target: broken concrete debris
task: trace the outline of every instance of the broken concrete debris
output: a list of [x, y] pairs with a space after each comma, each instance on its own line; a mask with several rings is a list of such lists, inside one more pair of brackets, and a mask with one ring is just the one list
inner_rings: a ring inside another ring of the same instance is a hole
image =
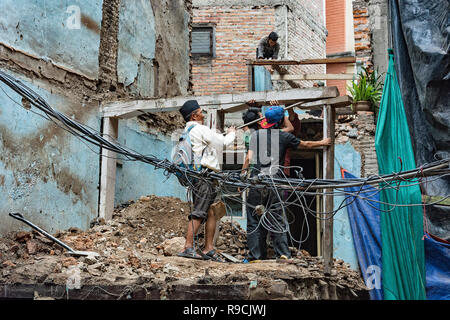
[[[50, 286], [57, 288], [79, 281], [80, 294], [92, 286], [104, 286], [109, 288], [108, 292], [133, 288], [126, 296], [136, 299], [197, 299], [201, 298], [278, 299], [368, 299], [367, 290], [359, 273], [352, 270], [341, 260], [335, 261], [334, 272], [331, 276], [323, 276], [323, 260], [319, 257], [311, 257], [308, 252], [291, 248], [294, 258], [283, 263], [272, 259], [256, 263], [224, 263], [183, 258], [175, 256], [184, 246], [184, 236], [189, 204], [172, 197], [149, 196], [117, 208], [111, 221], [96, 221], [87, 232], [74, 228], [54, 233], [59, 239], [77, 250], [87, 250], [99, 253], [98, 257], [91, 256], [73, 257], [52, 241], [43, 241], [44, 237], [34, 232], [14, 232], [0, 239], [1, 254], [0, 259], [0, 286], [6, 286], [11, 290], [19, 285], [29, 286], [30, 298], [34, 298], [35, 290], [40, 297], [59, 298], [44, 290]], [[246, 233], [236, 222], [221, 221], [217, 249], [242, 261], [245, 257]], [[198, 236], [198, 247], [204, 242], [202, 230]], [[91, 293], [90, 299], [99, 299], [99, 294]], [[45, 286], [38, 290], [40, 283]], [[219, 297], [218, 288], [222, 290]]]

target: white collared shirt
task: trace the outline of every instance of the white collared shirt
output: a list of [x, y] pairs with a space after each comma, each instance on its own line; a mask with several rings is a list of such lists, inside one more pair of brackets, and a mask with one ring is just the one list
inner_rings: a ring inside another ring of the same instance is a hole
[[220, 171], [221, 167], [220, 167], [223, 157], [223, 147], [231, 144], [235, 138], [235, 132], [231, 132], [224, 136], [224, 135], [194, 121], [190, 121], [186, 123], [186, 131], [190, 126], [195, 125], [191, 130], [189, 134], [191, 140], [193, 153], [195, 158], [201, 159], [201, 165], [215, 171]]

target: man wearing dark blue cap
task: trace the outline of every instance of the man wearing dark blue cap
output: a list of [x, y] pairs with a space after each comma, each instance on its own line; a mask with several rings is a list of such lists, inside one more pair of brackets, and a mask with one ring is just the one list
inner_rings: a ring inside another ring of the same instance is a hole
[[[284, 120], [285, 110], [279, 106], [268, 107], [265, 113], [265, 119], [262, 120], [260, 125], [262, 129], [254, 132], [251, 136], [249, 150], [242, 171], [244, 174], [247, 169], [246, 164], [253, 164], [251, 172], [252, 177], [262, 174], [269, 176], [283, 178], [282, 169], [283, 168], [286, 150], [290, 148], [294, 149], [299, 147], [306, 148], [311, 148], [330, 145], [331, 141], [329, 137], [320, 141], [301, 141], [290, 133], [280, 130]], [[266, 237], [268, 232], [271, 234], [275, 253], [277, 258], [290, 258], [290, 251], [288, 245], [287, 233], [289, 226], [285, 216], [283, 216], [282, 205], [281, 201], [282, 195], [273, 190], [264, 190], [251, 188], [248, 196], [247, 205], [247, 244], [249, 251], [248, 261], [267, 259]], [[264, 216], [264, 223], [261, 223], [262, 216]], [[271, 230], [267, 230], [268, 226]]]
[[[189, 221], [187, 231], [184, 251], [178, 254], [178, 256], [197, 259], [206, 259], [220, 261], [213, 245], [213, 240], [216, 227], [216, 221], [214, 213], [210, 207], [214, 203], [217, 193], [214, 186], [211, 182], [197, 179], [193, 183], [192, 193], [193, 199], [193, 210], [188, 217]], [[214, 171], [220, 171], [220, 161], [223, 155], [223, 147], [232, 143], [235, 138], [235, 128], [231, 127], [225, 136], [203, 125], [204, 119], [203, 111], [196, 100], [190, 100], [185, 102], [179, 111], [186, 122], [186, 127], [191, 141], [194, 158], [195, 164], [200, 166], [204, 169]], [[205, 246], [202, 252], [197, 253], [194, 248], [194, 236], [203, 222], [205, 222]]]

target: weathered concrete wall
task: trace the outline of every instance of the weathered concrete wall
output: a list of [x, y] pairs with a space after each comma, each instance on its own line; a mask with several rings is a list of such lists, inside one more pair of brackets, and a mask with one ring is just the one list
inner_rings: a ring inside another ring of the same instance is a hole
[[[19, 212], [31, 221], [50, 231], [74, 226], [88, 229], [90, 220], [97, 216], [98, 184], [98, 148], [89, 145], [93, 152], [75, 136], [69, 134], [54, 124], [32, 113], [35, 109], [27, 110], [19, 106], [6, 95], [20, 103], [21, 97], [2, 84], [5, 94], [0, 94], [0, 165], [0, 235], [11, 230], [23, 229], [25, 225], [8, 216], [8, 212]], [[60, 111], [98, 130], [100, 126], [100, 119], [98, 115], [98, 103], [81, 103], [77, 100], [66, 96], [64, 92], [41, 81], [32, 81], [17, 74], [9, 73], [19, 79]]]
[[[3, 13], [0, 22], [0, 68], [20, 79], [44, 97], [52, 107], [99, 131], [101, 118], [100, 101], [137, 97], [186, 95], [189, 88], [189, 45], [190, 1], [140, 1], [121, 0], [80, 2], [82, 1], [56, 1], [36, 1], [1, 1], [0, 6]], [[4, 93], [0, 92], [0, 234], [28, 227], [7, 216], [10, 211], [21, 212], [32, 221], [50, 231], [72, 227], [87, 229], [90, 221], [98, 215], [99, 160], [98, 149], [84, 144], [78, 139], [11, 101]], [[117, 187], [118, 193], [116, 202], [138, 198], [145, 194], [171, 195], [183, 198], [183, 190], [178, 189], [173, 177], [165, 183], [163, 173], [148, 166], [144, 168], [135, 162], [124, 164], [119, 174]], [[141, 133], [137, 118], [122, 124], [119, 138], [143, 153], [166, 157], [163, 142], [170, 141], [168, 136], [158, 136], [147, 128]], [[172, 117], [155, 114], [152, 119], [158, 127]], [[15, 93], [9, 95], [20, 103], [21, 99]], [[74, 12], [67, 10], [72, 4]], [[139, 176], [139, 172], [149, 174]]]
[[[347, 208], [345, 207], [337, 212], [334, 217], [333, 230], [333, 244], [334, 248], [333, 257], [344, 260], [345, 262], [350, 264], [350, 267], [354, 270], [358, 270], [359, 267], [353, 240]], [[346, 144], [335, 144], [335, 162], [334, 179], [342, 179], [341, 170], [340, 172], [341, 167], [351, 173], [356, 177], [360, 177], [361, 165], [361, 156], [354, 148], [348, 140]], [[345, 199], [345, 196], [334, 196], [334, 208], [335, 210], [340, 207]]]
[[72, 70], [90, 78], [96, 78], [98, 74], [98, 59], [100, 36], [100, 25], [102, 17], [102, 0], [83, 1], [75, 0], [47, 0], [43, 2], [36, 0], [32, 1], [26, 0], [1, 0], [0, 5], [0, 12], [4, 13], [0, 17], [0, 42], [6, 45], [40, 58], [51, 61], [56, 65]]
[[[124, 203], [130, 200], [135, 200], [137, 196], [153, 194], [159, 196], [174, 196], [186, 201], [186, 189], [180, 185], [174, 174], [167, 178], [164, 174], [164, 170], [155, 168], [148, 164], [139, 162], [120, 160], [117, 168], [116, 177], [115, 203], [119, 204]], [[124, 145], [143, 154], [156, 156], [160, 159], [170, 159], [171, 148], [173, 143], [169, 136], [153, 131], [149, 131], [146, 124], [130, 119], [119, 122], [119, 142]]]

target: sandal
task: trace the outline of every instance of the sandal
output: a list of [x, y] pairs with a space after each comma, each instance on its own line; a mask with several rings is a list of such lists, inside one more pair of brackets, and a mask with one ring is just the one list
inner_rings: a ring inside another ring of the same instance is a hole
[[187, 248], [182, 252], [177, 254], [177, 256], [186, 258], [190, 258], [194, 259], [203, 260], [204, 258], [195, 251], [193, 247], [189, 247], [191, 248]]
[[218, 262], [224, 262], [218, 255], [215, 249], [214, 249], [204, 254], [202, 251], [201, 254], [204, 260], [210, 260]]

